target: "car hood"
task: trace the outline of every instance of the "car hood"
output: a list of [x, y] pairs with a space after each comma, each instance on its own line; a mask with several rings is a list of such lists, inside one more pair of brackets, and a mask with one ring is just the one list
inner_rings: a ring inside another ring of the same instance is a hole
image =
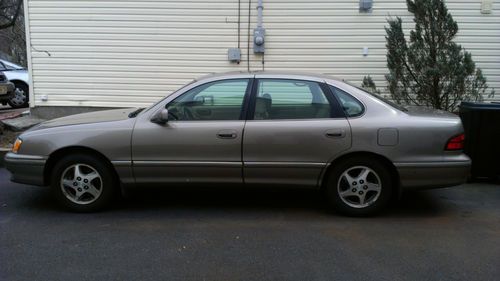
[[422, 106], [409, 106], [404, 108], [408, 109], [405, 113], [412, 116], [424, 117], [445, 118], [457, 118], [459, 117], [455, 114], [445, 111]]
[[126, 109], [122, 109], [108, 110], [98, 111], [87, 113], [73, 115], [55, 119], [44, 122], [35, 128], [40, 129], [47, 128], [74, 125], [93, 123], [107, 122], [123, 120], [129, 118], [128, 115], [131, 111], [132, 112], [138, 108], [128, 108]]

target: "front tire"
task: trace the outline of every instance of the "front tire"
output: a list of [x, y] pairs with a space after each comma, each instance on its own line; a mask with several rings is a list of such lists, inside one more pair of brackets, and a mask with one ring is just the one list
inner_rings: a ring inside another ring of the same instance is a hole
[[101, 210], [110, 204], [115, 194], [116, 186], [116, 181], [112, 170], [103, 161], [96, 157], [88, 155], [78, 154], [67, 156], [61, 159], [54, 167], [51, 179], [51, 188], [55, 198], [63, 206], [72, 211], [79, 212], [92, 212]]
[[8, 104], [13, 108], [20, 108], [27, 107], [29, 104], [29, 86], [21, 82], [14, 82], [15, 86], [15, 91], [13, 96], [8, 100]]
[[344, 160], [333, 167], [326, 183], [326, 191], [328, 199], [336, 211], [345, 215], [352, 216], [371, 216], [381, 211], [390, 202], [393, 186], [390, 172], [384, 163], [376, 159], [367, 157], [355, 157]]

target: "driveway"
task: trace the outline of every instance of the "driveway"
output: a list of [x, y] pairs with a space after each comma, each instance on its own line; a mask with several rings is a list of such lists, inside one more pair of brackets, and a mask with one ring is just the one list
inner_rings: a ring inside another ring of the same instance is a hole
[[5, 106], [0, 104], [0, 120], [4, 120], [3, 119], [15, 117], [21, 115], [21, 113], [27, 110], [29, 110], [28, 108], [24, 108], [14, 109], [7, 105]]
[[285, 190], [266, 191], [206, 190], [164, 190], [152, 189], [131, 192], [109, 211], [92, 214], [75, 214], [65, 212], [54, 205], [46, 189], [10, 183], [8, 171], [0, 168], [0, 280], [498, 280], [500, 273], [500, 185], [486, 184], [467, 184], [459, 187], [406, 194], [401, 201], [381, 216], [361, 219], [342, 217], [328, 212], [318, 192]]

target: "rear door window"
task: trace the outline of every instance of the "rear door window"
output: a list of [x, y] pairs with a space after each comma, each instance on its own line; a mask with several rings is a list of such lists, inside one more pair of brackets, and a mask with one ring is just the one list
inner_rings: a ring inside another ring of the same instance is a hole
[[259, 79], [257, 91], [254, 118], [256, 120], [291, 119], [306, 119], [329, 118], [332, 116], [332, 108], [325, 94], [318, 83], [309, 81], [281, 79]]

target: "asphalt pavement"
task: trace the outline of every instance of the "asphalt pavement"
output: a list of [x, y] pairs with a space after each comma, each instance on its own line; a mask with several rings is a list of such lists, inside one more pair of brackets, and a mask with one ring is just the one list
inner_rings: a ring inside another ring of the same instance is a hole
[[69, 213], [56, 206], [46, 188], [9, 183], [9, 172], [0, 168], [0, 280], [7, 280], [456, 280], [500, 280], [500, 184], [469, 184], [453, 188], [409, 193], [380, 216], [369, 218], [353, 218], [343, 217], [329, 211], [319, 192], [291, 190], [251, 190], [149, 189], [130, 192], [126, 198], [119, 201], [108, 211], [90, 214]]

